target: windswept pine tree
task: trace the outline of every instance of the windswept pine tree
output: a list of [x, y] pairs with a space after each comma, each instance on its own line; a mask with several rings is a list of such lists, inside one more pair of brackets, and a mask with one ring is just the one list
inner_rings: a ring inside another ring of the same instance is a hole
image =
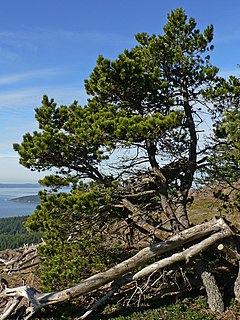
[[[213, 93], [214, 87], [223, 88], [226, 82], [218, 76], [218, 68], [211, 64], [209, 55], [213, 48], [213, 25], [208, 25], [202, 33], [193, 18], [188, 18], [183, 9], [176, 9], [169, 14], [161, 35], [136, 34], [136, 47], [124, 51], [114, 61], [99, 55], [95, 68], [84, 85], [89, 98], [86, 106], [80, 106], [76, 100], [71, 106], [59, 106], [45, 95], [41, 107], [35, 110], [39, 129], [32, 133], [25, 133], [22, 144], [14, 144], [14, 149], [20, 154], [20, 164], [32, 170], [44, 171], [51, 170], [52, 174], [45, 177], [41, 182], [43, 186], [50, 187], [50, 191], [40, 192], [41, 203], [27, 222], [28, 229], [42, 232], [46, 243], [39, 250], [42, 285], [48, 290], [58, 290], [75, 284], [97, 272], [103, 272], [57, 294], [36, 296], [36, 308], [67, 299], [68, 294], [73, 297], [89, 292], [113, 281], [112, 293], [122, 284], [145, 277], [163, 267], [174, 262], [187, 261], [193, 256], [200, 253], [218, 240], [233, 234], [223, 220], [210, 222], [203, 225], [190, 228], [188, 205], [191, 200], [189, 194], [198, 171], [209, 164], [209, 151], [213, 146], [204, 146], [200, 141], [200, 132], [204, 114], [200, 109], [211, 110], [212, 115], [221, 114], [225, 107]], [[223, 311], [223, 299], [213, 276], [208, 273], [199, 258], [196, 268], [207, 291], [210, 307], [214, 310]], [[191, 247], [157, 264], [147, 267], [133, 275], [129, 273], [149, 261], [153, 261], [158, 255], [208, 235], [197, 247]], [[153, 245], [107, 271], [103, 271], [130, 256], [148, 243]], [[69, 193], [59, 191], [61, 186], [72, 186]], [[161, 240], [160, 244], [154, 243]]]

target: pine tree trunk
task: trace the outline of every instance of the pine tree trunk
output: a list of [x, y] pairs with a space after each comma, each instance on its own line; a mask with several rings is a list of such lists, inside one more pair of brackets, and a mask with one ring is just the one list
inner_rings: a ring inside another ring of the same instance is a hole
[[176, 204], [176, 216], [181, 225], [184, 229], [186, 229], [190, 227], [190, 225], [187, 212], [186, 205], [183, 199], [179, 199], [181, 200]]
[[213, 274], [212, 274], [208, 271], [207, 270], [206, 266], [203, 260], [199, 260], [196, 264], [196, 269], [197, 273], [201, 276], [202, 282], [207, 294], [209, 308], [213, 311], [216, 312], [223, 312], [224, 310], [224, 304], [222, 296], [217, 284], [217, 283]]

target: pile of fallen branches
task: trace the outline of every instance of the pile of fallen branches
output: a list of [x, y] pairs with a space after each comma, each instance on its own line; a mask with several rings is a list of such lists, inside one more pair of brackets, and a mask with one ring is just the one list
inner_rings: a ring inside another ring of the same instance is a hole
[[15, 272], [23, 270], [28, 269], [37, 265], [38, 264], [38, 260], [37, 249], [38, 245], [32, 245], [34, 244], [30, 245], [25, 245], [23, 248], [8, 250], [3, 251], [0, 255], [0, 263], [1, 271], [10, 274], [13, 272]]
[[[114, 294], [128, 285], [134, 283], [137, 289], [136, 282], [146, 279], [146, 289], [148, 279], [155, 273], [167, 268], [182, 263], [188, 264], [194, 260], [199, 261], [196, 264], [196, 270], [206, 290], [209, 306], [214, 311], [223, 311], [224, 306], [221, 293], [217, 288], [216, 282], [213, 276], [204, 267], [203, 261], [199, 258], [204, 251], [214, 246], [218, 246], [219, 253], [224, 252], [233, 255], [236, 260], [239, 260], [239, 255], [237, 251], [237, 246], [234, 248], [230, 248], [225, 240], [231, 238], [235, 239], [238, 235], [235, 228], [231, 227], [223, 218], [215, 218], [210, 221], [195, 226], [176, 234], [164, 241], [158, 242], [146, 247], [130, 258], [101, 273], [98, 273], [71, 287], [57, 292], [45, 293], [41, 293], [34, 288], [27, 285], [11, 288], [4, 284], [0, 293], [1, 305], [1, 313], [0, 320], [8, 319], [19, 312], [19, 308], [21, 308], [21, 316], [17, 319], [31, 319], [41, 308], [60, 303], [79, 297], [94, 293], [98, 290], [105, 293], [99, 300], [91, 305], [78, 319], [84, 319], [88, 316]], [[30, 246], [21, 256], [24, 258], [16, 257], [9, 262], [1, 258], [0, 263], [4, 264], [7, 272], [14, 272], [26, 267], [31, 260], [31, 266], [35, 263], [36, 253]], [[235, 298], [240, 301], [240, 277], [238, 274], [235, 284]], [[161, 281], [160, 277], [157, 281]]]

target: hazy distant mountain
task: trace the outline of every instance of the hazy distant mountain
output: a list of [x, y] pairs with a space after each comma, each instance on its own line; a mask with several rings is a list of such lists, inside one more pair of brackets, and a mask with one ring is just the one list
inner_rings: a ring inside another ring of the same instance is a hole
[[37, 184], [27, 183], [21, 183], [23, 184], [19, 183], [15, 184], [9, 183], [10, 184], [6, 183], [0, 183], [0, 188], [40, 188], [40, 185], [36, 183]]

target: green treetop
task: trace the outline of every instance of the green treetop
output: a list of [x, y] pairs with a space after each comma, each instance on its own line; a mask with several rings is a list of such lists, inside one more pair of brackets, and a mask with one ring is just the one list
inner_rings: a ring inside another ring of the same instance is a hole
[[24, 135], [22, 144], [15, 144], [14, 148], [20, 155], [20, 163], [31, 170], [53, 170], [54, 174], [46, 177], [41, 184], [55, 188], [70, 183], [73, 188], [69, 195], [42, 195], [42, 204], [28, 222], [30, 227], [55, 234], [56, 239], [62, 233], [67, 240], [86, 219], [88, 234], [92, 220], [97, 221], [98, 228], [108, 225], [117, 220], [128, 224], [131, 229], [139, 228], [139, 222], [134, 217], [138, 216], [141, 221], [147, 221], [148, 232], [161, 222], [163, 232], [177, 232], [189, 226], [187, 207], [189, 191], [193, 183], [195, 174], [205, 158], [200, 149], [198, 134], [201, 115], [199, 109], [200, 104], [206, 105], [210, 101], [204, 91], [215, 83], [218, 69], [211, 65], [209, 53], [212, 49], [213, 28], [210, 24], [202, 33], [197, 28], [194, 18], [188, 19], [183, 9], [176, 9], [169, 14], [167, 23], [163, 29], [163, 34], [150, 36], [145, 33], [136, 34], [137, 45], [133, 48], [125, 51], [112, 61], [99, 55], [96, 66], [85, 84], [86, 90], [90, 97], [86, 106], [80, 106], [75, 102], [69, 106], [57, 106], [55, 102], [44, 95], [42, 107], [36, 109], [36, 118], [39, 124], [39, 130]]

